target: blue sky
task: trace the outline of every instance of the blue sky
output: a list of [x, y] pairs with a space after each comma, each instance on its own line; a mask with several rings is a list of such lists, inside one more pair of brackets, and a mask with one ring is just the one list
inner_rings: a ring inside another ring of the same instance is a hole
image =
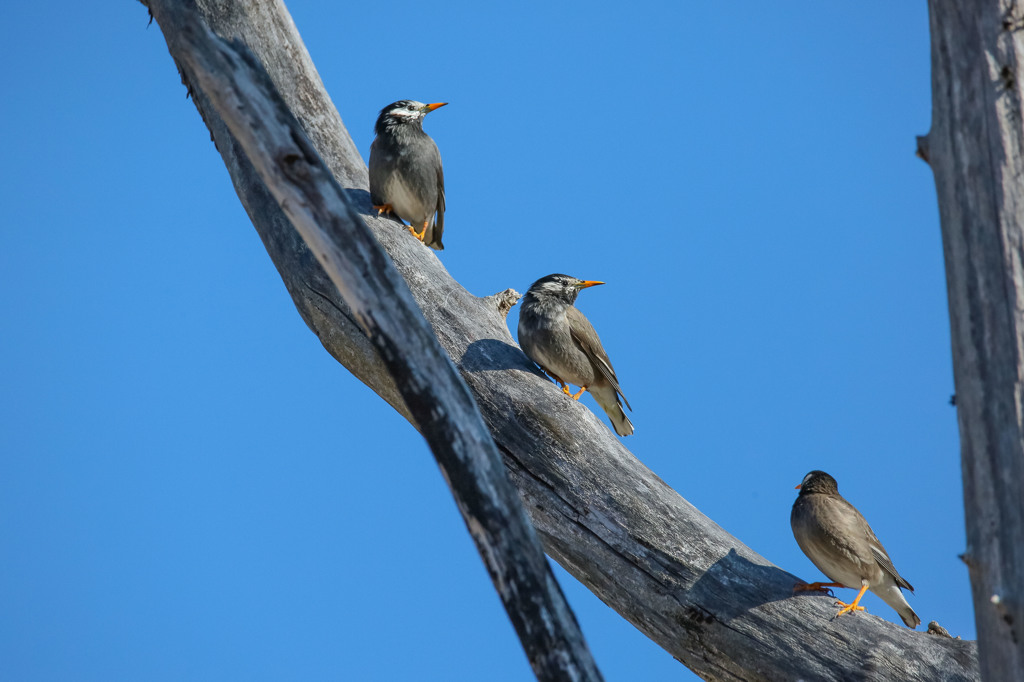
[[[486, 5], [393, 2], [386, 5], [294, 1], [289, 8], [329, 91], [365, 159], [378, 109], [396, 98], [451, 102], [425, 121], [444, 158], [448, 202], [443, 263], [470, 292], [484, 296], [559, 271], [609, 284], [583, 292], [577, 304], [598, 328], [634, 410], [631, 451], [688, 500], [767, 559], [810, 581], [821, 577], [793, 541], [788, 518], [797, 483], [810, 469], [825, 469], [865, 515], [916, 592], [909, 600], [924, 622], [937, 620], [954, 634], [974, 638], [968, 578], [957, 556], [964, 548], [962, 500], [941, 244], [931, 171], [912, 152], [930, 124], [929, 51], [925, 3], [675, 3]], [[29, 680], [530, 679], [529, 667], [431, 457], [417, 432], [330, 358], [301, 321], [237, 199], [200, 118], [181, 86], [159, 30], [139, 3], [11, 4], [0, 27], [7, 95], [0, 112], [6, 134], [0, 191], [6, 215], [0, 237], [0, 449], [0, 678]], [[562, 583], [607, 680], [692, 680], [683, 667], [557, 568]], [[869, 594], [868, 611], [898, 623], [897, 614]]]

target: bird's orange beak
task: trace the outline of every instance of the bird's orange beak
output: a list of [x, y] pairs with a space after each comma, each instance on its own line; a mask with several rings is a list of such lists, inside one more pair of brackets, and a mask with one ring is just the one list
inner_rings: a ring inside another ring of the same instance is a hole
[[802, 486], [802, 484], [798, 484], [794, 489], [800, 489]]
[[442, 102], [440, 103], [435, 103], [427, 104], [425, 108], [428, 113], [436, 109], [449, 104], [446, 102]]
[[581, 289], [604, 284], [604, 282], [600, 281], [583, 281], [580, 286]]

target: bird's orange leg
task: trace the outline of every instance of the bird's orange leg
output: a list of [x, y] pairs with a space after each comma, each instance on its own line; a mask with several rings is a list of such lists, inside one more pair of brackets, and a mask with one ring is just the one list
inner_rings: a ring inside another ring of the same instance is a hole
[[416, 238], [422, 242], [425, 238], [425, 233], [427, 228], [429, 224], [429, 219], [428, 221], [424, 221], [423, 226], [421, 231], [417, 232], [414, 226], [410, 225], [408, 229]]
[[850, 604], [845, 604], [844, 602], [837, 600], [835, 604], [844, 607], [836, 614], [835, 618], [847, 613], [854, 611], [862, 611], [866, 608], [859, 606], [859, 602], [869, 587], [865, 584], [861, 588], [853, 602]]
[[841, 588], [846, 586], [842, 584], [833, 582], [831, 583], [814, 582], [812, 583], [801, 583], [794, 585], [793, 591], [795, 592], [810, 591], [823, 592], [831, 594], [831, 590], [829, 588], [837, 587]]
[[393, 212], [393, 208], [391, 204], [386, 203], [381, 205], [373, 205], [373, 209], [374, 208], [378, 210], [378, 216], [385, 213], [389, 215]]
[[542, 371], [560, 385], [563, 391], [568, 394], [568, 389], [565, 383], [557, 376], [546, 370], [542, 369]]
[[[582, 395], [587, 389], [587, 388], [588, 387], [584, 386], [580, 388], [580, 389], [576, 394], [570, 395], [573, 399], [578, 401]], [[566, 392], [568, 395], [568, 391], [566, 388]]]

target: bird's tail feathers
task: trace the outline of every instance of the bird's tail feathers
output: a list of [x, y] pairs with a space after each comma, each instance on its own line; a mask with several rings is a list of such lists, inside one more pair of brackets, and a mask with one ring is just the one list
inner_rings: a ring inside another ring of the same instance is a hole
[[890, 584], [872, 591], [897, 612], [907, 627], [915, 628], [922, 622], [918, 616], [910, 606], [902, 592], [898, 586], [894, 584]]
[[590, 391], [596, 401], [602, 408], [609, 418], [617, 434], [621, 436], [627, 436], [634, 434], [634, 428], [632, 423], [623, 410], [618, 395], [614, 389], [609, 386], [605, 386]]
[[443, 250], [444, 246], [442, 240], [443, 227], [440, 225], [435, 223], [426, 228], [423, 243], [434, 250]]

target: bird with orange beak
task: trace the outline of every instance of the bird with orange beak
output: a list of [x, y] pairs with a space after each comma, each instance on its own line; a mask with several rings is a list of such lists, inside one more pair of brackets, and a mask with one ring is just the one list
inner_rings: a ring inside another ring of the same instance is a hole
[[[518, 329], [519, 342], [525, 354], [561, 385], [564, 393], [578, 400], [584, 391], [589, 391], [608, 416], [617, 434], [621, 436], [631, 435], [634, 431], [633, 425], [622, 409], [622, 401], [628, 406], [609, 358], [594, 328], [584, 315], [573, 305], [580, 291], [604, 282], [583, 280], [563, 274], [553, 274], [535, 281], [522, 299]], [[582, 387], [576, 394], [571, 393], [566, 384], [572, 384]]]
[[422, 122], [426, 114], [447, 103], [426, 104], [410, 100], [400, 100], [382, 108], [375, 126], [376, 137], [371, 146], [369, 164], [369, 178], [371, 202], [379, 213], [395, 214], [400, 220], [408, 221], [410, 232], [430, 248], [443, 250], [442, 236], [444, 225], [445, 202], [444, 179], [440, 154], [436, 144], [423, 130]]
[[865, 610], [860, 601], [869, 589], [895, 610], [908, 627], [915, 628], [921, 621], [902, 594], [902, 588], [913, 592], [913, 587], [897, 571], [887, 552], [860, 512], [839, 493], [837, 481], [824, 471], [816, 470], [808, 473], [796, 488], [800, 491], [791, 511], [791, 525], [794, 536], [803, 553], [832, 581], [796, 585], [798, 591], [822, 591], [826, 588], [837, 587], [860, 589], [852, 603], [836, 602], [841, 607], [836, 616]]

